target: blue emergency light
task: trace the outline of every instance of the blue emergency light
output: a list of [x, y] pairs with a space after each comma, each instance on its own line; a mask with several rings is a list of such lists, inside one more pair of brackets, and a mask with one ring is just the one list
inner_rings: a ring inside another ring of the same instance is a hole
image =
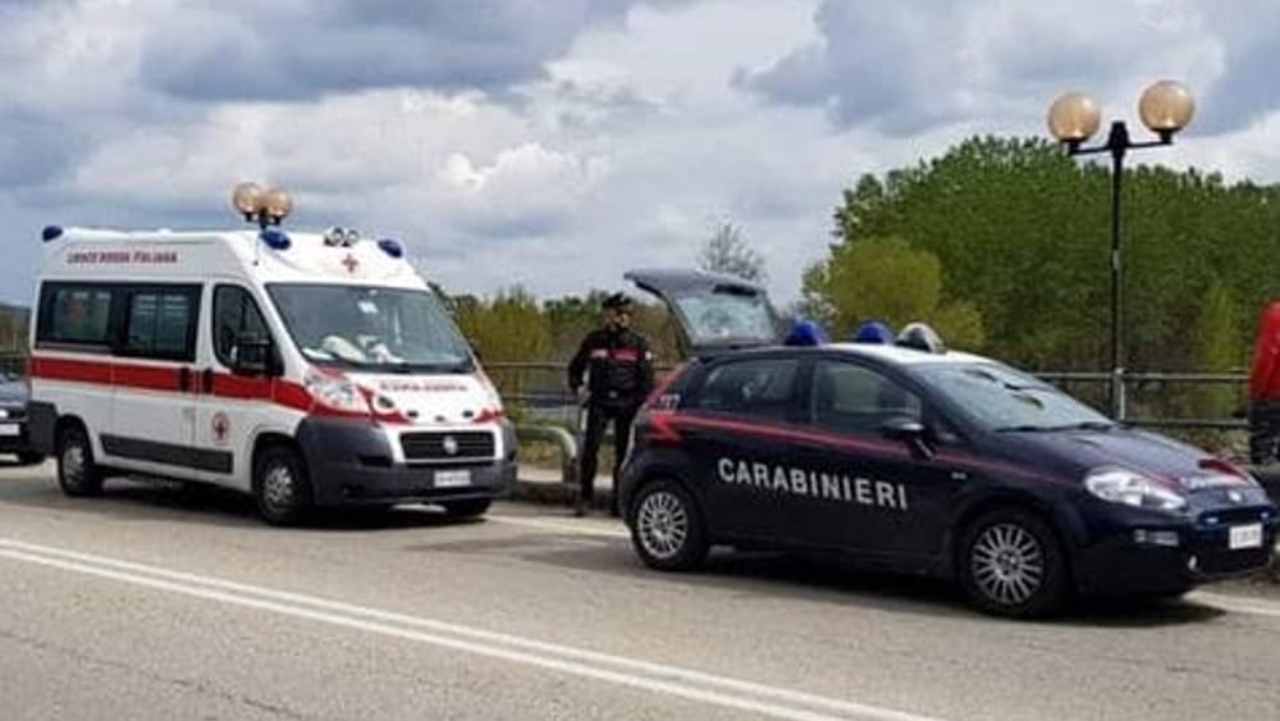
[[892, 345], [895, 341], [894, 331], [885, 323], [878, 321], [869, 321], [862, 324], [857, 330], [853, 338], [853, 342], [862, 343]]
[[404, 255], [404, 250], [402, 244], [396, 240], [388, 238], [384, 238], [377, 241], [378, 247], [384, 251], [389, 256], [395, 259], [401, 259]]
[[42, 240], [45, 242], [49, 242], [61, 237], [64, 231], [61, 227], [54, 225], [43, 227], [42, 234]]
[[286, 250], [290, 247], [291, 243], [290, 239], [286, 233], [282, 231], [274, 229], [265, 229], [260, 234], [261, 240], [269, 247], [275, 250], [281, 251]]
[[829, 342], [827, 335], [818, 324], [810, 320], [803, 320], [796, 323], [783, 343], [788, 346], [818, 346]]

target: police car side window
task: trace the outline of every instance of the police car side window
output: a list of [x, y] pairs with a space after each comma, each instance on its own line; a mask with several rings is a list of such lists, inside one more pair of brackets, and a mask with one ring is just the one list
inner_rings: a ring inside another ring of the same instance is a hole
[[772, 420], [789, 420], [794, 414], [798, 396], [797, 379], [800, 363], [793, 359], [761, 359], [726, 363], [711, 370], [703, 384], [693, 405], [699, 409]]
[[840, 432], [857, 433], [878, 433], [885, 422], [898, 418], [922, 419], [923, 404], [918, 396], [884, 375], [857, 364], [831, 361], [819, 361], [815, 366], [811, 399], [814, 422], [819, 426]]
[[214, 297], [214, 343], [216, 356], [224, 366], [233, 367], [237, 354], [237, 343], [240, 338], [248, 336], [260, 339], [269, 339], [269, 333], [262, 315], [254, 299], [246, 290], [238, 286], [222, 285], [217, 287]]

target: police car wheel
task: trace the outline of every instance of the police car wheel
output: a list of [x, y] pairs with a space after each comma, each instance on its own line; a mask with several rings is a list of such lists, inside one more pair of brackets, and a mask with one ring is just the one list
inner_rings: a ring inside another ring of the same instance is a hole
[[1067, 568], [1061, 547], [1052, 528], [1035, 515], [1016, 509], [1002, 509], [983, 516], [970, 525], [964, 535], [958, 565], [963, 585], [972, 602], [983, 611], [999, 615], [1022, 618], [1041, 617], [1057, 611], [1065, 600], [1068, 587]]
[[254, 493], [260, 515], [271, 525], [293, 525], [302, 521], [311, 505], [311, 489], [306, 469], [300, 457], [290, 448], [278, 446], [266, 450], [259, 455], [254, 474]]
[[102, 479], [100, 471], [94, 461], [92, 446], [87, 435], [81, 428], [73, 426], [66, 429], [60, 434], [58, 444], [57, 474], [60, 486], [65, 495], [72, 497], [86, 497], [99, 495], [102, 490]]
[[657, 481], [641, 488], [631, 505], [629, 517], [633, 546], [645, 564], [655, 569], [667, 571], [683, 571], [696, 569], [705, 560], [709, 547], [704, 533], [701, 514], [694, 500], [684, 488], [672, 481]]
[[448, 516], [456, 518], [468, 518], [480, 516], [487, 512], [492, 503], [491, 499], [479, 499], [477, 500], [472, 500], [449, 502], [441, 504]]

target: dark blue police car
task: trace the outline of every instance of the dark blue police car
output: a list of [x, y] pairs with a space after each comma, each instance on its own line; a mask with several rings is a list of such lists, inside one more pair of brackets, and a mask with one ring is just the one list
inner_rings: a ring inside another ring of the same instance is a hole
[[770, 335], [777, 324], [762, 291], [740, 281], [702, 274], [632, 273], [628, 277], [668, 301], [695, 359], [671, 375], [642, 411], [618, 488], [635, 549], [646, 565], [663, 570], [688, 570], [700, 565], [712, 545], [837, 550], [879, 568], [955, 579], [984, 611], [1015, 617], [1050, 614], [1075, 593], [1176, 596], [1203, 582], [1253, 571], [1269, 563], [1280, 522], [1276, 507], [1250, 474], [1199, 450], [1156, 434], [1119, 425], [1040, 380], [988, 358], [943, 349], [927, 329], [917, 328], [901, 343], [786, 346]]

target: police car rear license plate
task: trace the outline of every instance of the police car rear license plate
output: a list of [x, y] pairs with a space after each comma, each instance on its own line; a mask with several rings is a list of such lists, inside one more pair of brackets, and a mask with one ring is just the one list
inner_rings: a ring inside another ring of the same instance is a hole
[[0, 436], [16, 436], [20, 434], [19, 426], [15, 424], [0, 424]]
[[1230, 527], [1229, 548], [1233, 550], [1255, 548], [1261, 548], [1263, 540], [1262, 524], [1251, 524], [1253, 525]]
[[470, 470], [451, 470], [437, 471], [434, 476], [434, 486], [438, 488], [445, 488], [462, 487], [471, 485], [471, 477]]

